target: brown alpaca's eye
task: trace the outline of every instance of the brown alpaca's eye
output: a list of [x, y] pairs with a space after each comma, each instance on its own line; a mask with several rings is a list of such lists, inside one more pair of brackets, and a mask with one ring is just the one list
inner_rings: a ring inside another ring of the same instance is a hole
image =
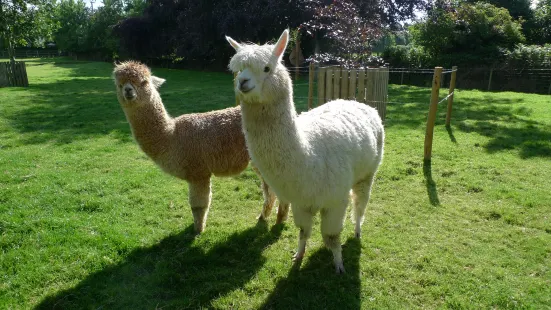
[[145, 80], [140, 84], [145, 85], [148, 83], [148, 80]]
[[264, 69], [264, 72], [267, 73], [271, 70], [270, 69], [267, 65]]

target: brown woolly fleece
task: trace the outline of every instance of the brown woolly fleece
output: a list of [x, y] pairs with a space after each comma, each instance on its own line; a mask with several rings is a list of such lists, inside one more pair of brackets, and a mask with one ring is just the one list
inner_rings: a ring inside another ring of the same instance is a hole
[[[242, 131], [240, 106], [204, 113], [185, 114], [175, 118], [170, 117], [166, 111], [157, 88], [165, 81], [153, 76], [147, 66], [135, 61], [128, 61], [116, 66], [113, 73], [117, 90], [117, 97], [129, 123], [134, 137], [142, 150], [161, 168], [167, 173], [189, 182], [189, 200], [194, 216], [195, 229], [197, 233], [203, 232], [211, 198], [210, 181], [211, 176], [230, 176], [238, 174], [247, 167], [250, 159]], [[262, 180], [265, 201], [260, 218], [265, 220], [270, 212], [276, 197]], [[287, 218], [288, 204], [280, 204], [278, 212], [278, 223], [283, 221]]]

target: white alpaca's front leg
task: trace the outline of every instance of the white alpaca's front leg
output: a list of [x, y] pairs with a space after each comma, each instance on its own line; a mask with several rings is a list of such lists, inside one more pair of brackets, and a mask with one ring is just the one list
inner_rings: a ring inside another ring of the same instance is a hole
[[296, 207], [295, 205], [291, 205], [293, 213], [293, 218], [296, 226], [300, 229], [299, 233], [298, 248], [296, 253], [293, 257], [293, 259], [296, 263], [300, 265], [305, 254], [307, 242], [311, 235], [312, 229], [312, 223], [313, 215], [310, 211], [300, 207]]
[[199, 234], [203, 232], [206, 225], [206, 221], [210, 205], [211, 199], [211, 190], [210, 177], [206, 179], [190, 181], [189, 183], [189, 201], [192, 211], [194, 219], [194, 226], [195, 232]]

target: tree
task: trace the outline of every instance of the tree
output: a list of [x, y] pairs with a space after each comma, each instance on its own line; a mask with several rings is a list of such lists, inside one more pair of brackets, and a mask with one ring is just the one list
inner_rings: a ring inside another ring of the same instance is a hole
[[59, 23], [59, 27], [54, 34], [55, 41], [59, 49], [71, 52], [78, 52], [83, 51], [84, 48], [90, 21], [90, 13], [83, 0], [61, 0], [56, 9], [57, 22]]
[[52, 22], [53, 18], [53, 5], [51, 1], [45, 0], [34, 0], [30, 1], [20, 0], [0, 0], [0, 38], [7, 47], [9, 56], [12, 61], [15, 61], [15, 46], [38, 45], [43, 45], [44, 41], [50, 38], [54, 29], [55, 23]]
[[490, 4], [480, 2], [474, 4], [462, 3], [455, 7], [440, 6], [430, 11], [425, 21], [416, 24], [411, 27], [412, 36], [415, 43], [422, 46], [432, 57], [443, 59], [447, 57], [454, 57], [456, 62], [471, 63], [485, 63], [492, 62], [504, 54], [502, 50], [511, 49], [517, 44], [525, 41], [520, 21], [514, 20], [506, 9], [496, 7]]
[[[413, 15], [413, 9], [420, 6], [426, 0], [382, 0], [378, 1], [346, 0], [299, 0], [293, 1], [271, 0], [150, 0], [143, 16], [129, 18], [119, 24], [116, 29], [124, 49], [129, 53], [137, 53], [143, 56], [169, 57], [188, 60], [200, 64], [214, 64], [221, 67], [227, 66], [227, 60], [233, 52], [224, 39], [226, 34], [243, 41], [260, 42], [276, 39], [284, 28], [295, 29], [311, 21], [312, 31], [319, 32], [318, 37], [328, 36], [331, 47], [336, 48], [344, 43], [346, 51], [335, 51], [343, 55], [353, 55], [358, 48], [370, 47], [367, 43], [376, 35], [375, 31], [390, 21], [400, 20]], [[328, 26], [335, 23], [339, 23], [334, 27], [347, 36], [332, 36], [329, 28], [313, 28]], [[327, 14], [336, 14], [332, 21]], [[139, 36], [143, 42], [135, 41]]]
[[537, 7], [535, 12], [537, 29], [536, 35], [538, 39], [536, 42], [540, 44], [551, 43], [551, 0], [540, 0]]

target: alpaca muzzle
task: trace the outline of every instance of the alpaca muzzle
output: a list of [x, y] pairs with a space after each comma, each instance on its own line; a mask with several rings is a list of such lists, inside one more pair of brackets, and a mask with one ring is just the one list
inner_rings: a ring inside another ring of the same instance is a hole
[[124, 96], [126, 100], [132, 100], [136, 98], [137, 96], [136, 92], [133, 89], [129, 88], [125, 88], [124, 92]]

